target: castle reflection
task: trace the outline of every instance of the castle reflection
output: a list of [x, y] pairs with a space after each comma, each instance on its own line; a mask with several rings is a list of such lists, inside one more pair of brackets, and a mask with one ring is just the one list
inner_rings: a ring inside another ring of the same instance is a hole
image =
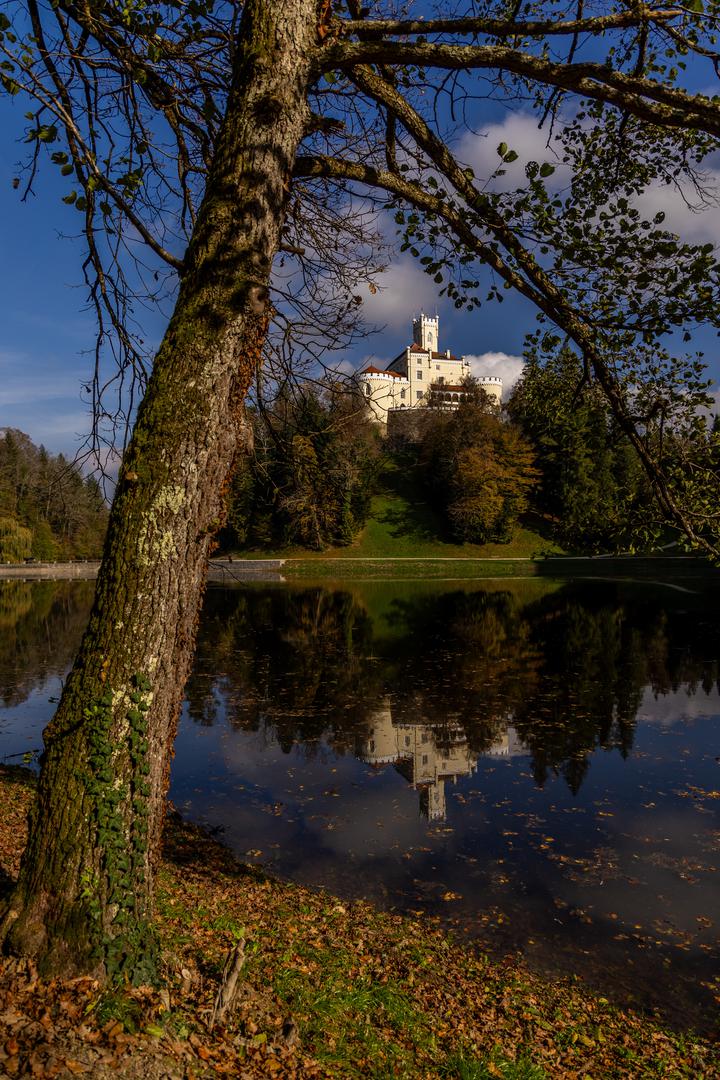
[[[439, 726], [422, 723], [413, 724], [393, 721], [392, 702], [388, 696], [378, 708], [369, 713], [367, 738], [357, 754], [365, 763], [376, 768], [392, 765], [420, 794], [419, 806], [422, 814], [431, 822], [444, 822], [447, 816], [446, 783], [456, 783], [459, 778], [473, 775], [476, 771], [479, 755], [470, 749], [465, 729], [460, 724]], [[484, 751], [484, 756], [506, 758], [528, 755], [528, 751], [512, 726], [508, 726]]]
[[464, 730], [458, 725], [444, 728], [440, 731], [425, 724], [393, 724], [391, 700], [387, 697], [381, 706], [368, 716], [369, 731], [364, 746], [359, 755], [367, 764], [377, 767], [392, 764], [420, 793], [420, 810], [431, 821], [446, 821], [446, 782], [456, 782], [459, 777], [472, 775], [476, 771], [477, 757], [469, 748]]
[[642, 693], [666, 694], [683, 685], [708, 691], [717, 685], [720, 631], [701, 594], [664, 593], [627, 583], [588, 584], [538, 581], [489, 584], [454, 590], [410, 589], [394, 582], [371, 588], [267, 588], [209, 591], [201, 628], [197, 662], [186, 692], [191, 718], [207, 726], [221, 719], [237, 730], [261, 731], [286, 752], [299, 749], [312, 758], [322, 743], [338, 755], [353, 754], [375, 769], [392, 766], [419, 791], [421, 807], [431, 821], [445, 820], [448, 784], [473, 773], [480, 754], [508, 758], [524, 753], [539, 787], [552, 775], [560, 775], [576, 794], [598, 749], [630, 755]]

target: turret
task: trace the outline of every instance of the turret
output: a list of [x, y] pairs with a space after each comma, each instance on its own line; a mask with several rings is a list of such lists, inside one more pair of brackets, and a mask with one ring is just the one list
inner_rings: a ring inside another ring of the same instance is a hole
[[413, 318], [413, 339], [414, 343], [432, 352], [438, 352], [439, 330], [439, 316], [431, 317], [421, 313], [420, 315]]

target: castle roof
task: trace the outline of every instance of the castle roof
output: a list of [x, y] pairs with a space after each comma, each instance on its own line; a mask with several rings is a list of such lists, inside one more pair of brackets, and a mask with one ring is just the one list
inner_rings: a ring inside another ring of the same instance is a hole
[[430, 351], [420, 345], [415, 343], [413, 343], [409, 348], [411, 352], [419, 352], [426, 353]]
[[378, 368], [372, 365], [360, 372], [361, 375], [368, 374], [376, 374], [389, 375], [398, 378], [405, 378], [402, 374], [394, 371], [378, 369]]

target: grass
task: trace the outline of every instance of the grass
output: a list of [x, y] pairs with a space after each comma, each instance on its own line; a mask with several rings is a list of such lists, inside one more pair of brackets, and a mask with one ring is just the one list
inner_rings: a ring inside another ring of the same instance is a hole
[[[398, 455], [387, 460], [380, 479], [380, 491], [373, 497], [367, 524], [352, 545], [344, 547], [333, 547], [320, 552], [310, 552], [304, 549], [291, 548], [268, 551], [244, 551], [235, 553], [241, 558], [283, 558], [292, 560], [292, 572], [305, 575], [305, 570], [298, 571], [294, 562], [299, 559], [303, 564], [331, 560], [390, 559], [418, 558], [431, 560], [452, 559], [530, 559], [563, 553], [562, 549], [539, 531], [527, 524], [518, 526], [510, 543], [460, 544], [453, 541], [439, 516], [430, 505], [417, 476], [417, 468], [411, 457]], [[349, 567], [343, 567], [342, 575], [346, 577]]]

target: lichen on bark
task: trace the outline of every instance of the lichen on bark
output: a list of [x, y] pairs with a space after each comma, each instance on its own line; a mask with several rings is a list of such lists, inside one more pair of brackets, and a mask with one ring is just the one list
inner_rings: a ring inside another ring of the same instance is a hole
[[244, 432], [241, 404], [259, 361], [269, 316], [267, 294], [270, 269], [279, 246], [288, 192], [287, 179], [308, 121], [307, 89], [316, 46], [316, 0], [248, 0], [243, 9], [232, 85], [197, 224], [186, 255], [176, 308], [158, 353], [119, 479], [89, 625], [56, 714], [47, 730], [37, 799], [19, 880], [0, 924], [5, 948], [33, 958], [47, 971], [90, 971], [103, 978], [147, 979], [153, 975], [152, 910], [153, 880], [164, 811], [173, 738], [190, 663], [213, 535], [224, 518], [223, 492]]

